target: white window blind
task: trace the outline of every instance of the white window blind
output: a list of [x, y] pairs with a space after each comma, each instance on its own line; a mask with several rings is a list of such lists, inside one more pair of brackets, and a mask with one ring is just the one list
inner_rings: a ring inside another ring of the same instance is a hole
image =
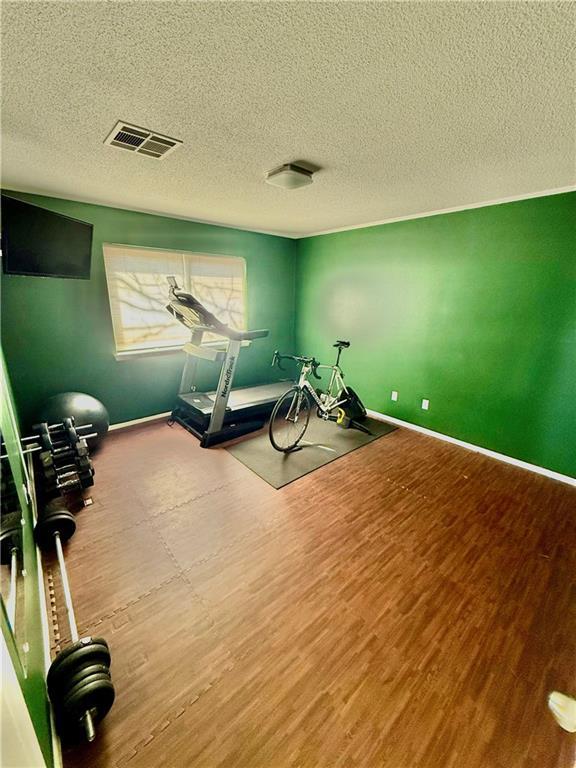
[[[106, 274], [116, 348], [117, 352], [143, 351], [152, 349], [183, 346], [190, 338], [190, 332], [165, 310], [170, 295], [166, 277], [174, 274], [180, 287], [191, 293], [224, 323], [238, 330], [245, 329], [245, 263], [243, 258], [105, 244], [103, 248]], [[206, 334], [204, 340], [210, 340]]]

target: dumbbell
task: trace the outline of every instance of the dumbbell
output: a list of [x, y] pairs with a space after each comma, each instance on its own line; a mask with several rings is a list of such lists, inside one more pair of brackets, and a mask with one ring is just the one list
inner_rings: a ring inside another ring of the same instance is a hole
[[48, 694], [53, 706], [57, 727], [62, 736], [73, 740], [84, 734], [89, 742], [95, 739], [95, 725], [105, 717], [113, 704], [115, 693], [110, 674], [111, 657], [107, 642], [103, 638], [79, 637], [62, 546], [76, 531], [75, 516], [67, 509], [63, 499], [56, 499], [46, 506], [35, 527], [34, 533], [37, 544], [43, 551], [55, 547], [58, 561], [72, 644], [59, 653], [51, 664], [47, 677]]
[[21, 550], [21, 541], [22, 533], [20, 512], [13, 512], [2, 515], [0, 525], [0, 562], [4, 565], [10, 565], [10, 582], [9, 593], [6, 602], [6, 611], [13, 634], [15, 630], [16, 606], [17, 585], [18, 563]]
[[89, 458], [87, 439], [93, 435], [80, 436], [78, 430], [90, 429], [92, 425], [86, 425], [76, 428], [73, 417], [63, 419], [62, 423], [51, 425], [44, 423], [35, 425], [34, 429], [38, 435], [43, 453], [50, 454], [56, 463], [65, 463], [71, 460], [78, 461], [81, 468], [92, 468], [92, 464]]
[[[51, 429], [46, 425], [40, 425], [48, 432], [48, 436], [52, 447], [45, 450], [50, 450], [55, 461], [59, 463], [75, 460], [81, 462], [88, 468], [91, 464], [89, 459], [87, 443], [85, 439], [79, 437], [73, 423], [73, 419], [65, 419], [62, 425]], [[49, 445], [45, 431], [43, 434], [43, 445]]]
[[90, 470], [80, 471], [74, 463], [60, 466], [47, 465], [44, 472], [44, 476], [46, 483], [46, 491], [52, 494], [56, 493], [57, 495], [76, 492], [80, 492], [94, 484], [93, 475]]
[[[40, 460], [46, 485], [45, 491], [50, 495], [70, 494], [79, 492], [93, 485], [94, 468], [89, 456], [88, 446], [85, 439], [78, 434], [73, 418], [65, 418], [61, 424], [51, 425], [44, 423], [38, 424], [33, 428], [37, 431], [41, 447]], [[83, 428], [90, 428], [90, 424]]]

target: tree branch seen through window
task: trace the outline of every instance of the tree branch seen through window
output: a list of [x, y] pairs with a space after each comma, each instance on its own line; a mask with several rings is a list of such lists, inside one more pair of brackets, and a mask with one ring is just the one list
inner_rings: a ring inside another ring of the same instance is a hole
[[[180, 286], [191, 293], [225, 324], [240, 330], [245, 328], [244, 260], [239, 258], [135, 248], [124, 246], [104, 245], [106, 272], [115, 340], [117, 352], [141, 350], [162, 347], [183, 346], [190, 338], [190, 332], [165, 310], [169, 298], [167, 276], [175, 275]], [[215, 335], [206, 334], [204, 339], [210, 342], [210, 336], [216, 339]]]

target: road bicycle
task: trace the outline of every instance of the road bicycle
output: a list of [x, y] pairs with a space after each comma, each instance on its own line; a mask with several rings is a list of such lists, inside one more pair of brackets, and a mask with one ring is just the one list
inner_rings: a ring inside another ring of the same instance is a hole
[[[354, 426], [369, 434], [369, 430], [359, 424], [358, 419], [365, 417], [366, 412], [356, 393], [344, 383], [344, 375], [339, 364], [342, 350], [350, 347], [350, 341], [338, 340], [333, 346], [338, 349], [336, 363], [332, 365], [321, 364], [313, 357], [282, 355], [276, 350], [273, 357], [272, 366], [276, 365], [283, 371], [282, 360], [294, 360], [301, 368], [298, 382], [280, 397], [273, 409], [269, 424], [269, 435], [272, 446], [277, 450], [285, 453], [297, 450], [309, 424], [311, 414], [315, 406], [317, 416], [328, 421], [334, 421], [343, 426]], [[320, 369], [331, 370], [329, 384], [325, 391], [318, 390], [309, 382], [309, 376], [322, 380], [318, 373]], [[357, 417], [351, 419], [345, 409], [353, 403]]]

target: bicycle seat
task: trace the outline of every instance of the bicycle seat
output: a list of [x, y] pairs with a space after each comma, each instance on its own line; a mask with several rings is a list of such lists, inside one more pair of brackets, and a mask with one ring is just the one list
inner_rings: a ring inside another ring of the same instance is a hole
[[337, 341], [333, 346], [333, 347], [341, 349], [350, 347], [350, 341], [338, 340]]

